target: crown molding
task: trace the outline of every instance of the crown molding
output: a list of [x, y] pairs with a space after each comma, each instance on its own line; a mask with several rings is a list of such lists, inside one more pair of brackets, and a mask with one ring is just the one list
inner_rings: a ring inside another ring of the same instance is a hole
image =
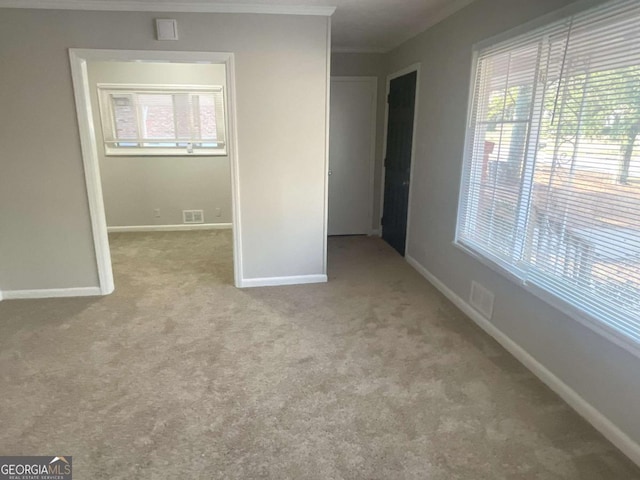
[[0, 8], [42, 9], [65, 10], [119, 11], [205, 13], [237, 13], [290, 15], [331, 16], [335, 11], [336, 7], [326, 6], [255, 4], [221, 3], [211, 3], [204, 0], [189, 1], [185, 2], [174, 0], [165, 1], [129, 0], [120, 1], [116, 0], [0, 0]]
[[341, 53], [364, 54], [380, 54], [388, 52], [391, 49], [379, 47], [359, 47], [337, 46], [333, 46], [331, 49], [332, 53]]

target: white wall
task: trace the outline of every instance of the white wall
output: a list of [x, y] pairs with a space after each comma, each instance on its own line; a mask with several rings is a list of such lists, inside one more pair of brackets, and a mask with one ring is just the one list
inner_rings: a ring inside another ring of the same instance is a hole
[[328, 17], [238, 14], [171, 14], [178, 22], [181, 40], [174, 42], [154, 41], [154, 18], [168, 15], [143, 12], [106, 12], [55, 10], [1, 9], [0, 14], [0, 105], [0, 230], [0, 288], [4, 290], [92, 287], [98, 283], [67, 48], [206, 51], [235, 52], [236, 72], [241, 225], [244, 278], [324, 275], [325, 154], [326, 136], [325, 130], [329, 21]]
[[[98, 83], [186, 85], [218, 85], [226, 88], [225, 66], [206, 64], [173, 64], [129, 62], [89, 62], [88, 69], [91, 97], [98, 151], [107, 225], [113, 226], [177, 225], [183, 223], [182, 210], [203, 209], [205, 223], [231, 223], [231, 185], [229, 156], [105, 156], [97, 88]], [[154, 209], [160, 209], [160, 217], [155, 217]], [[216, 208], [220, 208], [220, 217], [216, 216]]]
[[478, 280], [496, 293], [496, 299], [492, 324], [518, 344], [551, 372], [609, 419], [636, 442], [640, 442], [640, 417], [638, 410], [640, 395], [640, 359], [561, 313], [453, 246], [463, 154], [473, 44], [570, 3], [566, 0], [479, 0], [394, 50], [386, 57], [388, 74], [421, 61], [420, 91], [412, 197], [410, 236], [408, 240], [408, 253], [462, 299], [468, 300], [471, 280]]

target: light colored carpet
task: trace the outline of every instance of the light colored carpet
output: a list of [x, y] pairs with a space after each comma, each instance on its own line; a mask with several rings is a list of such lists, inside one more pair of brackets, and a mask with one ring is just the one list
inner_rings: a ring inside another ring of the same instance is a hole
[[639, 479], [640, 471], [573, 411], [448, 302], [379, 239], [356, 237], [329, 240], [330, 280], [329, 284], [238, 290], [232, 286], [231, 233], [218, 231], [112, 235], [111, 239], [117, 291], [103, 298], [8, 301], [0, 303], [0, 454], [73, 455], [76, 479], [434, 479]]

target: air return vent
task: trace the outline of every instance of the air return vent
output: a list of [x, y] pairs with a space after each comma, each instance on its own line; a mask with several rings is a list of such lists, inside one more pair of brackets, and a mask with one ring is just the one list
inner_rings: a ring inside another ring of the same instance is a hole
[[470, 304], [486, 318], [491, 319], [492, 318], [494, 301], [495, 297], [493, 293], [480, 284], [474, 281], [471, 282]]
[[183, 210], [183, 223], [188, 224], [193, 224], [204, 223], [204, 217], [203, 210]]

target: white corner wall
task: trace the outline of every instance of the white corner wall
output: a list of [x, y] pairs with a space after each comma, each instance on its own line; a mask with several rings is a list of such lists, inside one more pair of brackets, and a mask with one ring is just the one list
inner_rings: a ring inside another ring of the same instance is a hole
[[569, 0], [477, 0], [472, 4], [390, 52], [386, 57], [387, 75], [417, 62], [421, 63], [414, 172], [412, 180], [411, 221], [407, 257], [412, 264], [468, 313], [474, 315], [467, 303], [471, 280], [478, 280], [496, 294], [493, 318], [489, 321], [476, 318], [477, 322], [528, 366], [629, 456], [640, 464], [640, 417], [638, 409], [640, 394], [640, 358], [601, 336], [537, 298], [503, 276], [499, 275], [453, 245], [464, 144], [473, 44], [569, 4]]
[[68, 53], [68, 48], [206, 51], [235, 53], [239, 168], [239, 184], [243, 271], [241, 277], [260, 285], [260, 279], [289, 279], [321, 281], [325, 279], [325, 253], [326, 117], [330, 19], [324, 16], [175, 13], [182, 39], [176, 42], [154, 41], [154, 13], [52, 10], [0, 9], [0, 57], [2, 81], [0, 119], [0, 269], [0, 288], [5, 292], [97, 287], [98, 279], [84, 178]]
[[[230, 224], [232, 216], [230, 165], [228, 156], [105, 156], [98, 98], [97, 83], [184, 85], [216, 85], [226, 87], [225, 68], [223, 64], [155, 63], [135, 62], [88, 62], [88, 72], [94, 123], [99, 159], [106, 218], [108, 227], [171, 226], [183, 224], [182, 210], [203, 210], [206, 224]], [[160, 217], [154, 215], [154, 209], [160, 209]], [[220, 209], [220, 216], [216, 216], [216, 209]]]

